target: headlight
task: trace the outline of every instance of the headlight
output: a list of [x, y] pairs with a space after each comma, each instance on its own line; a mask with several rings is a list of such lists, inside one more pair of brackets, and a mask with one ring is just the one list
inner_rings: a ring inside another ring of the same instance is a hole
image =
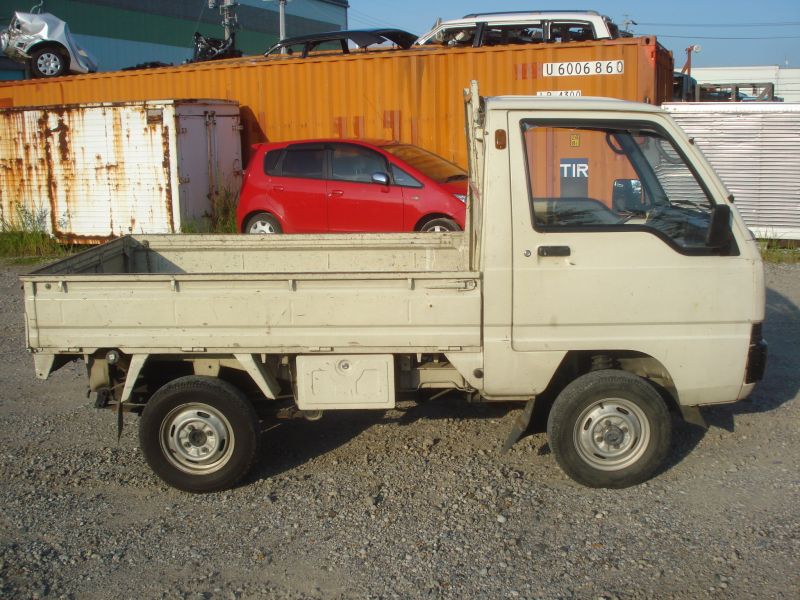
[[452, 194], [460, 201], [466, 204], [467, 196], [463, 194]]

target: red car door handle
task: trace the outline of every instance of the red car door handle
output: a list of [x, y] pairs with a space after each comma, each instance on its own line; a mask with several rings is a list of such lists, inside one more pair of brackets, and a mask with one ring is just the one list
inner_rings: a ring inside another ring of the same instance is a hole
[[284, 191], [284, 186], [280, 185], [275, 185], [271, 188], [275, 191]]
[[329, 194], [329, 197], [340, 197], [344, 194], [343, 190], [331, 190]]

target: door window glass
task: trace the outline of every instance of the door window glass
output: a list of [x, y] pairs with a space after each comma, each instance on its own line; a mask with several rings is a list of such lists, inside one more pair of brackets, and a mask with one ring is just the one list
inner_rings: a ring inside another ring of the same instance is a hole
[[679, 247], [689, 249], [705, 248], [713, 203], [690, 166], [672, 143], [655, 130], [624, 126], [561, 127], [525, 122], [523, 126], [533, 224], [538, 230], [606, 230], [610, 229], [650, 231]]
[[314, 147], [294, 147], [290, 146], [287, 150], [281, 165], [281, 175], [285, 177], [314, 178], [323, 178], [324, 174], [324, 155], [325, 151], [322, 146]]
[[332, 158], [332, 179], [337, 180], [371, 183], [373, 173], [387, 173], [386, 160], [379, 154], [364, 147], [338, 144], [333, 147]]

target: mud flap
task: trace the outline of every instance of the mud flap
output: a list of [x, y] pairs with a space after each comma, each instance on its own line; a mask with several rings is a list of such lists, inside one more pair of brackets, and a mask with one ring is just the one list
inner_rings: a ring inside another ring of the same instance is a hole
[[507, 453], [510, 449], [523, 435], [528, 429], [533, 412], [535, 402], [535, 398], [531, 398], [526, 404], [524, 408], [514, 421], [504, 444], [501, 449], [501, 453]]

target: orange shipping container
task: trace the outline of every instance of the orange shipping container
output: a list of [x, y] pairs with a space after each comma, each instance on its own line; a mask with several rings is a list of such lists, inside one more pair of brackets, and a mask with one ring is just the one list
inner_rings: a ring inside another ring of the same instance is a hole
[[475, 78], [486, 95], [522, 94], [602, 96], [659, 104], [671, 98], [673, 62], [671, 54], [653, 36], [561, 44], [538, 44], [461, 49], [421, 48], [408, 51], [379, 51], [341, 56], [322, 55], [306, 59], [282, 57], [253, 57], [147, 70], [134, 70], [0, 84], [0, 107], [8, 107], [163, 99], [221, 98], [240, 102], [244, 149], [254, 142], [325, 137], [393, 139], [417, 144], [460, 164], [466, 164], [462, 90]]

